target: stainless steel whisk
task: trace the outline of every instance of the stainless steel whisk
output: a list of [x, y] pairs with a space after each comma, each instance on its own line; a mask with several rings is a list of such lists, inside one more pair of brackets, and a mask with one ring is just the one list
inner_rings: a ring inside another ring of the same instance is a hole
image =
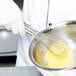
[[[47, 35], [44, 33], [36, 31], [32, 29], [31, 29], [29, 25], [26, 25], [25, 27], [25, 31], [29, 34], [35, 37], [43, 46], [47, 48], [47, 50], [51, 51], [49, 52], [58, 57], [64, 57], [68, 55], [70, 48], [70, 47], [66, 40], [62, 39], [63, 38], [56, 37], [56, 38], [52, 36], [51, 37]], [[54, 48], [51, 48], [52, 47]]]

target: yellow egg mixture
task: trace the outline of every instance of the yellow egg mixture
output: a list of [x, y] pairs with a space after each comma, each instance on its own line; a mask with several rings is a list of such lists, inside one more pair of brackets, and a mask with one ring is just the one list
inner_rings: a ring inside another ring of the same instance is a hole
[[[64, 43], [61, 43], [54, 45], [50, 47], [50, 49], [51, 50], [46, 50], [46, 52], [44, 56], [43, 57], [40, 51], [38, 50], [36, 50], [35, 54], [35, 58], [37, 61], [39, 63], [44, 66], [51, 68], [62, 68], [69, 67], [73, 65], [74, 65], [74, 63], [72, 55], [72, 49], [67, 45], [62, 44]], [[55, 51], [55, 49], [57, 54], [57, 49], [59, 49], [58, 54], [58, 56], [55, 55], [51, 52], [49, 51], [52, 50], [50, 51]], [[64, 49], [60, 47], [63, 47], [68, 48], [63, 51], [65, 52], [59, 52], [59, 51]], [[64, 55], [65, 54], [67, 55]], [[62, 57], [61, 58], [61, 56], [62, 56]]]

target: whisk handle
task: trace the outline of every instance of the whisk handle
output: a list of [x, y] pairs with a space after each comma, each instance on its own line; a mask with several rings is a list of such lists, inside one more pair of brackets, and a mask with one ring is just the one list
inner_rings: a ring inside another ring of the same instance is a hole
[[27, 33], [35, 37], [39, 34], [39, 32], [31, 28], [30, 25], [24, 23], [25, 25], [25, 29], [26, 33]]

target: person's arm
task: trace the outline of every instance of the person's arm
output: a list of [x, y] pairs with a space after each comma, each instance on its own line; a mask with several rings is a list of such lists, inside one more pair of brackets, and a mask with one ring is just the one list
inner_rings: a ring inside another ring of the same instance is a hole
[[[24, 35], [25, 33], [25, 27], [24, 22], [23, 15], [21, 11], [17, 5], [13, 0], [0, 0], [0, 24], [1, 26], [5, 26], [6, 29], [11, 30], [12, 30], [13, 33], [18, 34], [19, 32], [20, 35]], [[26, 21], [25, 20], [25, 22], [26, 22]]]

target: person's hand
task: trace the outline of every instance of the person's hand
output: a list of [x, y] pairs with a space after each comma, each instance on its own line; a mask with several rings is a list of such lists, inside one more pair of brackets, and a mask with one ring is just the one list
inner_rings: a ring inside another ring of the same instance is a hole
[[20, 33], [18, 34], [23, 35], [25, 34], [25, 28], [23, 19], [21, 10], [19, 8], [14, 2], [13, 0], [0, 0], [0, 26], [4, 26], [6, 29], [11, 30], [13, 30], [11, 31], [15, 34], [16, 34]]

